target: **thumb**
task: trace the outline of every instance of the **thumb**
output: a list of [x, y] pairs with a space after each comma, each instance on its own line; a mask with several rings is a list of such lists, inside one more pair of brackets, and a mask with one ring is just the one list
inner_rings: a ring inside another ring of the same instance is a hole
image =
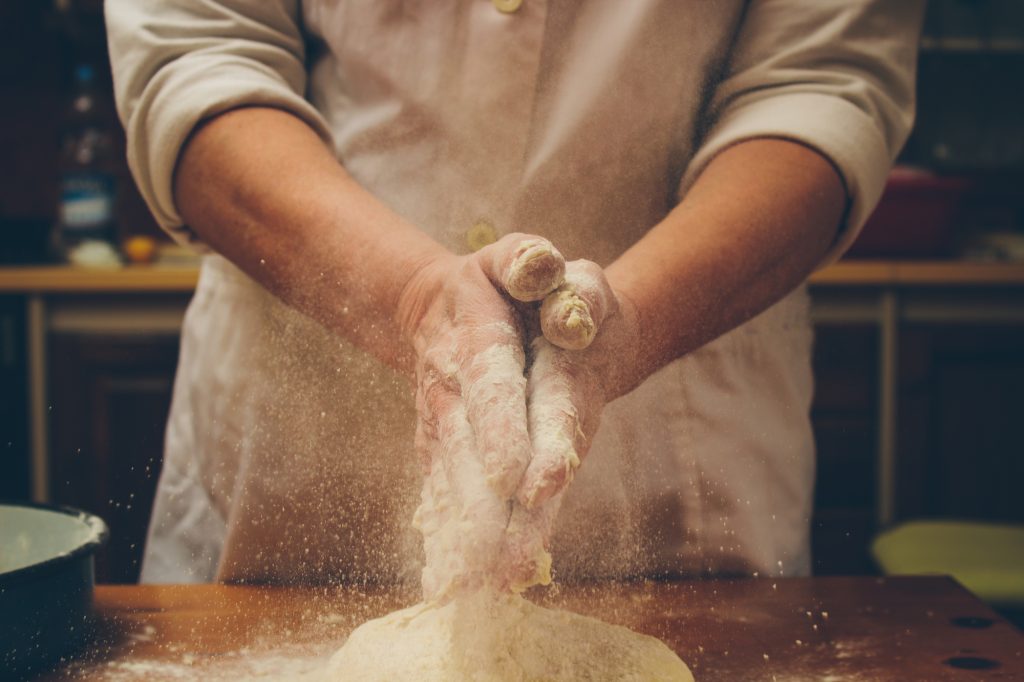
[[600, 266], [590, 261], [576, 260], [567, 264], [564, 281], [557, 289], [545, 297], [540, 312], [540, 324], [544, 337], [554, 345], [567, 350], [581, 350], [587, 348], [593, 340], [600, 326], [609, 314], [613, 313], [617, 307], [617, 300], [608, 283]]
[[517, 300], [525, 302], [541, 300], [561, 284], [565, 273], [565, 260], [561, 253], [545, 238], [519, 233], [512, 233], [497, 242], [480, 250], [476, 255], [484, 272], [497, 288]]
[[528, 386], [528, 413], [530, 434], [533, 447], [533, 456], [522, 477], [517, 493], [518, 501], [528, 509], [536, 508], [569, 485], [588, 448], [587, 426], [597, 426], [590, 405], [581, 393], [582, 384], [572, 379], [571, 354], [554, 346], [542, 336], [533, 341], [533, 363], [531, 367]]

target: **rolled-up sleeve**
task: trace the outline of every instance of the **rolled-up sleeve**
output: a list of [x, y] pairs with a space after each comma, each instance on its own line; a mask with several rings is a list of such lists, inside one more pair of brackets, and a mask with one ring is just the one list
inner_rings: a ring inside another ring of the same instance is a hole
[[750, 3], [736, 36], [727, 67], [711, 95], [707, 110], [708, 129], [682, 179], [680, 191], [683, 195], [714, 156], [727, 147], [754, 138], [781, 138], [796, 141], [813, 148], [832, 162], [843, 179], [849, 200], [845, 223], [835, 244], [823, 260], [822, 266], [838, 258], [850, 244], [881, 196], [889, 169], [906, 140], [913, 122], [917, 49], [924, 5], [921, 0], [756, 0]]
[[268, 106], [287, 110], [307, 122], [326, 141], [331, 136], [320, 114], [303, 98], [306, 82], [303, 39], [299, 29], [297, 0], [106, 0], [105, 12], [117, 107], [127, 135], [128, 163], [142, 194], [159, 224], [180, 242], [197, 243], [194, 235], [186, 228], [174, 204], [172, 181], [177, 158], [191, 131], [201, 120], [240, 106]]

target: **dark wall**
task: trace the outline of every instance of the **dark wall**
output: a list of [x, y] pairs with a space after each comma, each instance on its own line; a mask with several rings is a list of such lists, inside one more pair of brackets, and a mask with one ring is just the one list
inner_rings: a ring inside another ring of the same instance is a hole
[[4, 150], [0, 163], [0, 217], [49, 218], [53, 212], [58, 145], [57, 136], [66, 48], [55, 29], [55, 16], [48, 3], [29, 0], [15, 0], [0, 4], [0, 88], [4, 94], [0, 111], [0, 147]]
[[110, 106], [110, 125], [116, 132], [119, 146], [117, 223], [121, 237], [136, 233], [159, 234], [132, 182], [123, 159], [123, 133], [114, 113], [101, 0], [6, 0], [0, 4], [0, 103], [0, 215], [0, 261], [38, 260], [44, 256], [47, 234], [55, 216], [61, 122], [75, 66], [84, 63], [93, 65]]

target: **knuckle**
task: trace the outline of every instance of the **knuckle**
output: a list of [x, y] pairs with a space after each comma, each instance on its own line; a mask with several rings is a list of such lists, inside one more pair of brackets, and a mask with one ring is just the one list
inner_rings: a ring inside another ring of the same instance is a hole
[[521, 242], [529, 240], [547, 241], [545, 238], [531, 234], [517, 231], [506, 234], [498, 243], [504, 242], [508, 245], [515, 245]]

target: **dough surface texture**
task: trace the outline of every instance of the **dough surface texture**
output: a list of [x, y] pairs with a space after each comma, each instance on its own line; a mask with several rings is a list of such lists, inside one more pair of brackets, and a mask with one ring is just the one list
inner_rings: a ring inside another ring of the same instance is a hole
[[683, 662], [660, 640], [588, 617], [538, 606], [517, 595], [482, 591], [441, 604], [421, 604], [367, 622], [353, 632], [344, 646], [330, 660], [324, 682], [465, 681], [480, 682], [643, 681], [693, 682], [693, 676]]

